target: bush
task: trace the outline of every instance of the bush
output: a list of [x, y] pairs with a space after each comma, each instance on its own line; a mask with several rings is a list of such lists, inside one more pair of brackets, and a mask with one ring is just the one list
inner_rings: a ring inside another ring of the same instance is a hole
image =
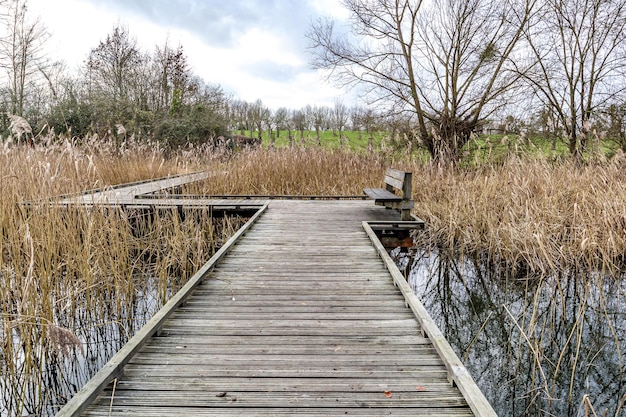
[[173, 148], [179, 147], [188, 143], [201, 144], [213, 141], [216, 137], [227, 134], [226, 124], [224, 118], [220, 115], [202, 105], [185, 106], [173, 115], [164, 117], [161, 121], [156, 124], [154, 132], [155, 139]]

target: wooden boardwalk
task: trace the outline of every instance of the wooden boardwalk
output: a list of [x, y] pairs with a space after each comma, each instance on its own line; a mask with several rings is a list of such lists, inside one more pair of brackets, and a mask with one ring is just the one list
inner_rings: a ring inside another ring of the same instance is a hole
[[351, 415], [366, 416], [496, 416], [448, 345], [364, 221], [397, 220], [395, 214], [368, 201], [270, 201], [181, 291], [187, 293], [172, 301], [145, 328], [57, 415], [99, 416], [277, 416], [282, 415], [327, 416]]
[[142, 181], [130, 184], [122, 184], [121, 186], [102, 188], [104, 189], [90, 191], [79, 195], [69, 196], [60, 199], [56, 204], [63, 205], [81, 205], [85, 206], [98, 205], [113, 205], [126, 206], [138, 203], [137, 198], [143, 195], [162, 191], [167, 192], [172, 189], [192, 182], [204, 180], [208, 178], [208, 173], [204, 172], [193, 173], [169, 177], [156, 180]]

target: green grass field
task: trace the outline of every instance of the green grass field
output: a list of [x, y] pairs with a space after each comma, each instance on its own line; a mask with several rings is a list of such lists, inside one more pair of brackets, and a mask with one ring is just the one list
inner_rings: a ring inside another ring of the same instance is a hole
[[[568, 158], [570, 154], [568, 144], [563, 138], [554, 139], [538, 135], [527, 137], [514, 134], [496, 134], [492, 135], [481, 135], [469, 141], [463, 148], [461, 152], [461, 165], [469, 167], [486, 164], [501, 163], [512, 155], [523, 156], [535, 156], [541, 159], [555, 160]], [[318, 138], [316, 132], [307, 130], [303, 132], [294, 130], [289, 131], [272, 132], [271, 138], [269, 132], [264, 131], [262, 138], [264, 147], [281, 147], [293, 145], [319, 146], [325, 149], [334, 149], [343, 148], [358, 152], [376, 151], [394, 154], [401, 159], [408, 156], [406, 143], [391, 140], [387, 132], [383, 131], [376, 131], [370, 136], [367, 132], [349, 131], [342, 132], [343, 139], [340, 144], [338, 131], [325, 130], [321, 131]], [[608, 139], [603, 140], [592, 140], [585, 152], [585, 159], [591, 159], [599, 157], [610, 158], [615, 155], [619, 147], [615, 141]], [[426, 161], [430, 158], [427, 150], [414, 144], [411, 149], [410, 158], [419, 161]], [[257, 131], [235, 132], [250, 137], [257, 137]], [[288, 134], [291, 133], [291, 141]]]
[[[342, 134], [343, 141], [340, 145], [339, 138], [339, 134], [337, 131], [325, 130], [320, 131], [319, 140], [315, 131], [306, 130], [303, 132], [292, 130], [291, 133], [293, 144], [304, 144], [308, 146], [319, 145], [328, 149], [344, 147], [353, 150], [368, 150], [369, 136], [366, 132], [350, 131], [343, 131]], [[284, 130], [279, 132], [273, 131], [271, 138], [268, 131], [264, 131], [262, 137], [263, 143], [266, 147], [272, 145], [279, 147], [282, 146], [290, 146], [289, 131]], [[380, 149], [383, 138], [388, 136], [386, 132], [377, 131], [373, 133], [371, 140], [371, 144], [374, 149]], [[257, 131], [243, 131], [244, 136], [255, 137], [259, 136]], [[239, 130], [236, 134], [242, 134]]]

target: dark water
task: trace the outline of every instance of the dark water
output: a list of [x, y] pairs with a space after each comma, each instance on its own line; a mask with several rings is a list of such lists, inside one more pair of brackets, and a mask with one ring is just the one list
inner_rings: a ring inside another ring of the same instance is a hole
[[[52, 416], [139, 330], [160, 307], [164, 302], [160, 297], [155, 281], [152, 277], [135, 278], [145, 283], [131, 300], [125, 300], [123, 296], [116, 293], [106, 294], [88, 309], [82, 309], [69, 316], [62, 311], [57, 312], [57, 327], [74, 329], [74, 335], [80, 342], [79, 346], [72, 345], [60, 351], [47, 346], [36, 349], [33, 358], [40, 365], [37, 369], [29, 368], [30, 374], [24, 370], [23, 355], [15, 357], [15, 372], [9, 375], [3, 374], [0, 380], [0, 416]], [[15, 330], [11, 340], [15, 351], [21, 351], [21, 336]]]
[[[410, 266], [410, 284], [499, 415], [503, 417], [532, 416], [591, 416], [626, 417], [626, 278], [616, 279], [598, 273], [578, 274], [564, 274], [558, 277], [523, 277], [507, 278], [506, 273], [469, 259], [460, 259], [433, 252], [418, 252]], [[401, 265], [410, 262], [406, 257], [396, 260]]]

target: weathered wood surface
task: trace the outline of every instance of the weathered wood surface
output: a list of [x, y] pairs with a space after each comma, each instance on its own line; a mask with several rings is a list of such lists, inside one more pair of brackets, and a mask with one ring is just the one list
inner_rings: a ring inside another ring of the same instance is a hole
[[379, 188], [365, 188], [364, 193], [371, 198], [378, 201], [385, 202], [401, 201], [403, 200], [402, 196], [397, 195], [392, 192], [385, 189]]
[[390, 212], [363, 201], [271, 201], [266, 211], [229, 252], [205, 274], [203, 282], [162, 325], [159, 335], [148, 340], [125, 366], [123, 376], [108, 388], [88, 407], [85, 416], [149, 416], [182, 415], [209, 416], [266, 416], [289, 415], [318, 416], [358, 415], [363, 416], [469, 416], [474, 415], [460, 390], [449, 382], [449, 372], [438, 350], [423, 333], [423, 328], [394, 284], [390, 273], [361, 225], [362, 220], [383, 220], [392, 216]]
[[207, 179], [211, 175], [206, 172], [199, 172], [160, 179], [120, 185], [77, 195], [64, 197], [53, 203], [60, 206], [79, 206], [94, 207], [109, 206], [122, 207], [126, 209], [196, 209], [200, 208], [227, 211], [248, 211], [255, 210], [263, 206], [265, 200], [245, 198], [196, 198], [174, 194], [172, 190], [183, 185]]
[[157, 180], [150, 180], [108, 188], [75, 196], [69, 196], [60, 200], [57, 204], [66, 205], [125, 205], [135, 203], [135, 197], [140, 195], [152, 193], [173, 188], [196, 181], [200, 181], [208, 178], [209, 174], [205, 171], [196, 173], [174, 176]]

